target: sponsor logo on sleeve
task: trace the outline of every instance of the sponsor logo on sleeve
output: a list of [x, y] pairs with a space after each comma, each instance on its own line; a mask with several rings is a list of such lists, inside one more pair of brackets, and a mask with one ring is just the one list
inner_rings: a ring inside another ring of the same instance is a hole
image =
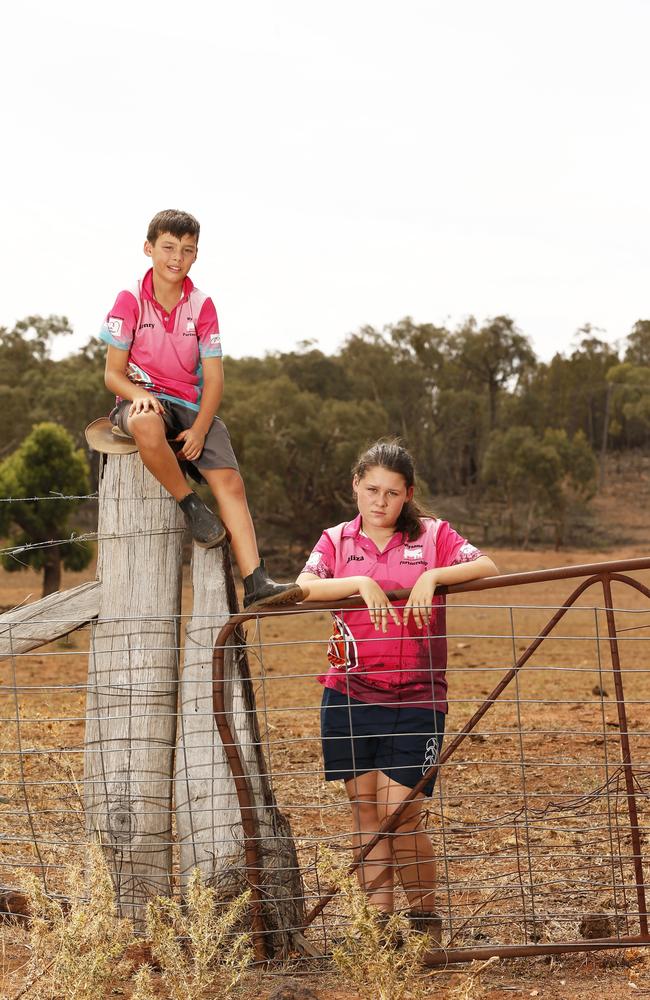
[[215, 333], [210, 335], [210, 346], [216, 346], [220, 345], [221, 341], [220, 335], [219, 333]]
[[121, 337], [122, 333], [122, 329], [123, 321], [121, 318], [113, 317], [109, 317], [107, 324], [108, 332], [116, 339]]
[[465, 542], [459, 550], [455, 561], [458, 563], [473, 561], [481, 555], [480, 551], [473, 545], [469, 542]]

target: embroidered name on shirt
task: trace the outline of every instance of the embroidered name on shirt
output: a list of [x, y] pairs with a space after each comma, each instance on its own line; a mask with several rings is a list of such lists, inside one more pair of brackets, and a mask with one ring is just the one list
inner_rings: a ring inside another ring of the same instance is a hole
[[346, 565], [351, 561], [364, 561], [365, 556], [351, 554], [353, 555], [348, 556], [347, 560], [346, 561]]

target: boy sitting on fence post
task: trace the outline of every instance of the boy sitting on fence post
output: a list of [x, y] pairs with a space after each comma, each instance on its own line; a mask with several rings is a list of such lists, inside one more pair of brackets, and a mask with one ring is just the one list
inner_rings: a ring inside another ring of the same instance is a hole
[[[278, 584], [270, 578], [258, 552], [255, 532], [247, 503], [245, 489], [225, 423], [216, 415], [223, 392], [222, 351], [216, 310], [211, 299], [194, 286], [188, 275], [198, 252], [199, 223], [191, 214], [169, 209], [154, 216], [148, 228], [144, 251], [153, 265], [133, 289], [120, 292], [101, 329], [100, 338], [108, 344], [105, 374], [106, 387], [117, 394], [116, 405], [109, 417], [116, 433], [133, 438], [145, 466], [179, 503], [196, 543], [204, 547], [222, 546], [228, 534], [244, 583], [244, 606], [288, 603], [302, 598], [302, 590], [295, 584]], [[218, 502], [221, 519], [214, 514], [189, 487], [178, 460], [189, 462], [201, 473]]]

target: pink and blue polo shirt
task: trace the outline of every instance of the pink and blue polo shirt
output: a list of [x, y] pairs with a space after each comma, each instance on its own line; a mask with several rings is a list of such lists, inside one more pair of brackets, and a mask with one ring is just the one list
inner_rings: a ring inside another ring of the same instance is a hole
[[129, 352], [126, 374], [130, 380], [158, 397], [199, 411], [202, 382], [201, 359], [209, 357], [222, 357], [222, 349], [216, 309], [211, 299], [195, 287], [188, 276], [184, 280], [182, 296], [170, 314], [154, 298], [153, 273], [151, 268], [135, 289], [120, 292], [100, 331], [100, 338], [109, 345]]
[[[329, 672], [319, 679], [323, 684], [362, 702], [399, 705], [407, 702], [446, 712], [446, 673], [447, 654], [445, 597], [436, 595], [428, 629], [418, 629], [411, 614], [407, 626], [395, 624], [389, 615], [387, 633], [377, 632], [370, 620], [368, 608], [333, 612], [334, 630], [328, 646]], [[322, 579], [352, 576], [369, 576], [384, 590], [410, 589], [426, 570], [476, 560], [482, 552], [456, 532], [447, 521], [431, 518], [423, 519], [424, 531], [416, 541], [410, 541], [400, 532], [394, 534], [382, 552], [361, 530], [361, 516], [354, 520], [325, 530], [311, 553], [302, 572], [314, 574]], [[404, 607], [405, 601], [395, 602], [395, 607]]]

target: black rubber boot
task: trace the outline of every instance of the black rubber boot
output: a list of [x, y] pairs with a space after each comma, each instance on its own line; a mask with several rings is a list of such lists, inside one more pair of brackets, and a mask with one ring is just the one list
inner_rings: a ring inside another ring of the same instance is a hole
[[269, 576], [262, 558], [259, 566], [248, 576], [244, 578], [244, 607], [259, 606], [279, 605], [301, 601], [305, 597], [302, 590], [296, 583], [284, 584], [275, 583]]
[[183, 512], [195, 543], [204, 548], [216, 547], [223, 544], [226, 538], [226, 530], [219, 517], [211, 511], [195, 493], [191, 492], [178, 504]]

